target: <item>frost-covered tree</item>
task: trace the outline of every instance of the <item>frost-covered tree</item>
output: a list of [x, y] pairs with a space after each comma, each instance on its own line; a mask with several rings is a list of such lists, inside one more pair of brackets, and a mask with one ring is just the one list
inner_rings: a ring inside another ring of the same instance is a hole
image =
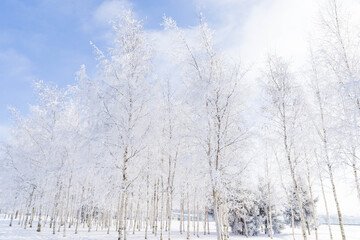
[[[317, 96], [320, 114], [322, 117], [319, 134], [322, 138], [325, 160], [330, 177], [331, 184], [337, 210], [342, 239], [346, 239], [342, 221], [342, 217], [333, 175], [334, 170], [341, 157], [350, 166], [354, 177], [356, 189], [359, 197], [360, 195], [360, 187], [358, 173], [358, 161], [359, 157], [358, 150], [360, 101], [359, 100], [359, 81], [360, 77], [359, 64], [360, 57], [359, 46], [360, 42], [358, 36], [359, 30], [357, 22], [352, 22], [352, 17], [345, 8], [341, 1], [333, 0], [329, 0], [327, 5], [323, 9], [321, 14], [322, 26], [321, 37], [318, 43], [318, 51], [313, 61], [314, 77], [318, 83], [318, 91]], [[333, 143], [330, 129], [335, 122], [336, 129], [342, 129], [334, 134], [337, 142], [335, 147], [340, 150], [336, 152], [331, 152], [330, 150]], [[332, 89], [324, 88], [324, 72], [328, 81], [332, 83]], [[329, 118], [328, 113], [329, 109], [337, 115], [337, 120]], [[329, 91], [333, 90], [330, 104], [325, 101]], [[336, 99], [334, 102], [334, 95]]]
[[[301, 199], [302, 197], [302, 207], [299, 207], [296, 195], [297, 195], [293, 187], [290, 190], [290, 194], [289, 194], [294, 216], [294, 222], [296, 226], [300, 226], [301, 224], [300, 211], [302, 211], [305, 219], [306, 227], [309, 233], [310, 233], [310, 229], [314, 228], [313, 209], [309, 191], [307, 186], [306, 185], [305, 181], [298, 177], [298, 181], [300, 193]], [[284, 213], [284, 218], [287, 224], [291, 223], [291, 210], [289, 205], [286, 206]], [[314, 201], [316, 205], [317, 199], [314, 200]]]
[[238, 182], [232, 185], [231, 192], [228, 198], [229, 200], [229, 224], [233, 233], [248, 236], [255, 236], [262, 232], [270, 235], [270, 220], [269, 216], [271, 216], [272, 222], [271, 226], [273, 234], [278, 234], [283, 227], [280, 218], [281, 215], [277, 207], [273, 202], [270, 208], [269, 206], [268, 197], [268, 186], [264, 179], [260, 179], [257, 191], [246, 189]]
[[[54, 87], [48, 86], [41, 82], [35, 83], [35, 88], [38, 96], [39, 104], [32, 106], [30, 115], [26, 118], [21, 118], [14, 110], [14, 114], [16, 118], [16, 124], [13, 129], [12, 137], [13, 141], [7, 146], [7, 154], [10, 166], [16, 181], [21, 184], [19, 188], [26, 188], [28, 193], [26, 207], [24, 211], [25, 216], [24, 229], [29, 222], [31, 228], [35, 207], [39, 207], [40, 217], [44, 202], [45, 193], [55, 187], [55, 181], [57, 186], [62, 185], [63, 168], [68, 155], [64, 140], [65, 135], [62, 123], [61, 114], [64, 109], [66, 93]], [[40, 224], [36, 230], [41, 231]], [[38, 201], [34, 201], [36, 196]]]
[[275, 193], [275, 189], [273, 184], [269, 184], [268, 180], [261, 178], [260, 177], [258, 185], [258, 194], [257, 199], [258, 202], [259, 214], [262, 218], [262, 226], [264, 227], [265, 233], [269, 235], [271, 239], [274, 234], [279, 234], [283, 228], [283, 225], [281, 219], [281, 212], [279, 206], [273, 201], [269, 201], [269, 197], [274, 200]]
[[[267, 63], [265, 90], [268, 97], [264, 106], [264, 110], [270, 120], [270, 124], [273, 130], [273, 133], [278, 134], [279, 138], [282, 142], [284, 155], [284, 158], [287, 162], [296, 196], [298, 202], [298, 206], [302, 206], [302, 199], [298, 188], [296, 168], [296, 159], [294, 156], [294, 148], [296, 132], [299, 122], [299, 117], [302, 111], [301, 100], [302, 102], [299, 86], [296, 85], [294, 81], [294, 77], [289, 68], [289, 65], [282, 58], [275, 56], [269, 56]], [[305, 218], [303, 215], [303, 211], [300, 211], [301, 226], [303, 239], [306, 240], [307, 238], [305, 227]]]
[[263, 225], [262, 218], [256, 196], [256, 194], [244, 188], [237, 184], [236, 188], [232, 189], [231, 195], [229, 197], [229, 224], [231, 228], [233, 233], [248, 236], [255, 236], [259, 234], [262, 223]]
[[208, 27], [207, 23], [201, 18], [200, 24], [196, 31], [198, 35], [194, 45], [184, 37], [184, 32], [179, 29], [174, 21], [170, 18], [165, 18], [164, 24], [167, 29], [173, 29], [181, 45], [180, 60], [184, 70], [184, 80], [185, 86], [188, 90], [185, 103], [188, 107], [188, 127], [191, 135], [194, 142], [202, 151], [199, 157], [207, 162], [207, 167], [211, 186], [214, 215], [217, 233], [217, 239], [226, 238], [227, 218], [223, 219], [225, 228], [223, 228], [221, 218], [226, 212], [219, 212], [223, 209], [226, 209], [226, 194], [224, 184], [228, 181], [225, 179], [233, 176], [235, 169], [239, 169], [239, 163], [234, 162], [238, 159], [237, 153], [239, 148], [243, 146], [246, 132], [246, 128], [241, 123], [241, 111], [243, 106], [240, 99], [241, 81], [244, 72], [237, 66], [232, 66], [226, 63], [225, 59], [221, 55], [214, 47], [213, 38], [213, 33]]
[[139, 156], [146, 147], [145, 139], [149, 129], [149, 109], [150, 91], [149, 76], [151, 68], [151, 61], [152, 49], [142, 28], [141, 22], [135, 19], [132, 11], [126, 11], [118, 21], [114, 22], [113, 26], [115, 33], [114, 47], [109, 49], [108, 53], [105, 54], [95, 47], [98, 57], [100, 65], [100, 75], [95, 81], [99, 81], [98, 86], [98, 102], [102, 107], [97, 108], [100, 110], [99, 116], [100, 123], [94, 123], [102, 126], [97, 130], [102, 130], [103, 143], [111, 157], [109, 158], [111, 168], [118, 169], [118, 173], [121, 177], [118, 182], [120, 191], [119, 234], [119, 240], [123, 238], [125, 233], [126, 206], [128, 195], [128, 190], [134, 179], [137, 178], [139, 169], [137, 166], [141, 165]]

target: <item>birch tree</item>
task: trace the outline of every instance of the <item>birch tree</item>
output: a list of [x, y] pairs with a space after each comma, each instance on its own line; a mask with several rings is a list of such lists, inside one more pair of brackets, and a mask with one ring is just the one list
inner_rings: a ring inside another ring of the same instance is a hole
[[245, 137], [246, 129], [241, 123], [240, 119], [242, 106], [239, 96], [241, 87], [240, 82], [244, 74], [238, 66], [230, 66], [226, 64], [220, 53], [216, 51], [213, 42], [213, 33], [208, 27], [207, 23], [201, 18], [200, 24], [197, 30], [198, 38], [198, 45], [192, 46], [186, 39], [183, 32], [177, 26], [174, 20], [165, 17], [164, 22], [165, 28], [174, 30], [178, 40], [182, 47], [185, 67], [185, 81], [188, 89], [193, 90], [187, 93], [188, 97], [187, 102], [190, 106], [190, 110], [192, 118], [188, 120], [197, 129], [191, 128], [196, 143], [203, 151], [203, 155], [199, 155], [208, 163], [208, 172], [211, 184], [212, 198], [217, 235], [218, 240], [222, 239], [223, 233], [220, 217], [223, 213], [220, 213], [221, 209], [227, 209], [221, 204], [226, 202], [226, 194], [222, 192], [224, 180], [226, 174], [234, 164], [234, 157], [237, 151], [242, 145]]
[[334, 167], [338, 162], [337, 158], [333, 158], [337, 155], [333, 153], [331, 157], [330, 146], [331, 142], [329, 138], [329, 129], [333, 123], [331, 113], [333, 111], [333, 107], [332, 103], [336, 102], [337, 98], [335, 97], [337, 96], [332, 90], [335, 88], [327, 88], [331, 82], [321, 81], [321, 76], [317, 65], [316, 59], [312, 55], [312, 85], [315, 99], [317, 107], [317, 111], [318, 121], [314, 122], [315, 127], [319, 138], [321, 142], [321, 147], [323, 155], [323, 163], [325, 164], [327, 171], [329, 175], [332, 191], [336, 206], [342, 238], [344, 240], [346, 239], [342, 221], [342, 216], [338, 199], [334, 177]]
[[112, 158], [112, 167], [118, 169], [121, 176], [119, 189], [121, 194], [120, 199], [119, 234], [118, 239], [123, 240], [126, 215], [125, 212], [125, 202], [128, 192], [127, 190], [136, 176], [136, 163], [139, 164], [139, 155], [146, 146], [144, 140], [147, 134], [149, 128], [148, 113], [149, 91], [150, 90], [149, 79], [152, 49], [142, 28], [141, 22], [135, 19], [131, 11], [125, 11], [119, 20], [113, 23], [115, 34], [114, 47], [109, 50], [107, 55], [95, 47], [99, 60], [101, 68], [101, 75], [99, 79], [102, 88], [99, 91], [99, 101], [102, 106], [101, 113], [103, 124], [106, 128], [106, 133], [104, 141]]
[[352, 16], [345, 7], [345, 2], [336, 0], [328, 0], [328, 4], [325, 5], [321, 13], [322, 33], [322, 37], [319, 43], [320, 57], [328, 73], [337, 83], [336, 89], [338, 90], [338, 102], [342, 108], [338, 110], [338, 115], [344, 118], [342, 122], [338, 122], [342, 130], [338, 134], [342, 136], [338, 139], [342, 142], [341, 148], [344, 156], [353, 173], [358, 198], [360, 199], [360, 185], [358, 173], [358, 166], [359, 156], [358, 152], [359, 146], [358, 144], [359, 140], [360, 92], [359, 82], [360, 78], [360, 70], [359, 66], [360, 58], [360, 50], [359, 48], [360, 40], [358, 36], [359, 32], [358, 23], [353, 21]]
[[300, 214], [302, 235], [305, 240], [307, 239], [305, 228], [305, 220], [303, 212], [301, 209], [303, 205], [300, 193], [298, 188], [296, 168], [296, 162], [293, 155], [294, 139], [294, 133], [295, 135], [301, 109], [300, 100], [301, 102], [299, 87], [298, 89], [294, 83], [294, 77], [290, 71], [288, 64], [283, 60], [276, 56], [268, 56], [265, 90], [268, 96], [268, 102], [263, 109], [269, 114], [274, 131], [274, 133], [278, 134], [283, 144], [284, 158], [287, 161], [290, 172], [293, 185], [296, 195], [297, 202], [300, 209]]

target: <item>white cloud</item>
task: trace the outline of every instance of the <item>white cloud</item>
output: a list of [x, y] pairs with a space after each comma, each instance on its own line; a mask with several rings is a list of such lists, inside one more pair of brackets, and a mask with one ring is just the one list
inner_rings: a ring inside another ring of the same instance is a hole
[[131, 3], [126, 0], [111, 0], [109, 1], [104, 1], [95, 11], [93, 15], [95, 22], [101, 25], [108, 25], [110, 21], [117, 17], [125, 10], [131, 8]]
[[13, 49], [9, 49], [4, 51], [0, 52], [0, 82], [4, 83], [11, 81], [23, 81], [30, 82], [34, 80], [33, 65], [29, 59], [24, 55], [20, 53]]
[[[212, 6], [207, 5], [208, 13], [217, 14], [224, 17], [219, 18], [220, 24], [215, 24], [217, 35], [217, 40], [225, 51], [232, 55], [241, 55], [242, 59], [249, 62], [256, 62], [270, 51], [275, 51], [279, 54], [288, 57], [292, 56], [294, 58], [306, 52], [307, 42], [307, 35], [313, 28], [317, 6], [317, 2], [310, 0], [280, 0], [266, 1], [262, 0], [246, 1], [241, 1], [229, 0], [218, 2], [212, 0], [208, 3], [212, 4]], [[210, 10], [215, 8], [216, 11]]]
[[127, 0], [106, 0], [108, 1], [103, 1], [100, 5], [95, 8], [90, 15], [90, 18], [86, 19], [86, 21], [83, 21], [82, 26], [83, 31], [91, 33], [91, 39], [90, 40], [94, 42], [97, 46], [101, 48], [112, 44], [114, 36], [114, 34], [111, 28], [111, 21], [114, 20], [122, 14], [124, 10], [132, 9], [132, 4]]
[[[240, 57], [247, 62], [261, 62], [268, 52], [274, 52], [288, 59], [292, 59], [295, 65], [301, 65], [308, 53], [308, 40], [314, 37], [318, 31], [320, 20], [320, 12], [324, 10], [327, 0], [252, 0], [248, 1], [244, 0], [226, 0], [222, 1], [210, 0], [194, 0], [201, 10], [203, 9], [207, 18], [215, 20], [217, 22], [210, 22], [217, 32], [216, 39], [219, 44], [226, 52], [234, 57]], [[353, 16], [352, 22], [357, 24], [360, 20], [360, 2], [355, 0], [342, 1], [344, 6], [351, 14], [346, 14]]]

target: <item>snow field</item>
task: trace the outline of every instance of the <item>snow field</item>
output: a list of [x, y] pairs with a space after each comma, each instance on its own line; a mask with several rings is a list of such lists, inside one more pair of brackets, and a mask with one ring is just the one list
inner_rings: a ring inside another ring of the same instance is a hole
[[[38, 240], [72, 239], [75, 240], [112, 240], [117, 239], [117, 233], [113, 228], [108, 235], [105, 229], [101, 230], [100, 227], [97, 232], [95, 229], [90, 232], [86, 229], [80, 228], [78, 234], [74, 234], [74, 229], [67, 229], [67, 237], [63, 237], [62, 229], [53, 236], [52, 231], [47, 225], [40, 233], [36, 232], [36, 228], [22, 229], [15, 220], [12, 227], [9, 227], [9, 219], [0, 219], [0, 239], [5, 240], [19, 240], [23, 239]], [[354, 225], [344, 225], [347, 240], [360, 240], [360, 226]], [[186, 233], [180, 234], [178, 230], [179, 222], [174, 220], [173, 223], [171, 240], [186, 240]], [[274, 236], [273, 240], [292, 240], [291, 228], [286, 227], [282, 233]], [[210, 222], [211, 231], [211, 235], [205, 235], [201, 232], [199, 239], [210, 240], [216, 239], [215, 228], [214, 222]], [[319, 240], [329, 240], [328, 228], [327, 225], [321, 225], [319, 228]], [[140, 240], [144, 239], [144, 231], [137, 231], [133, 236], [132, 232], [128, 234], [127, 240]], [[340, 229], [338, 225], [332, 225], [333, 237], [334, 240], [340, 240], [341, 238]], [[248, 237], [252, 240], [269, 239], [266, 235], [262, 234], [254, 237]], [[230, 239], [234, 240], [239, 239], [245, 239], [247, 237], [230, 234]], [[300, 229], [296, 229], [295, 234], [296, 240], [302, 240]], [[151, 232], [148, 236], [148, 240], [159, 240], [160, 234], [156, 237]], [[308, 238], [310, 240], [315, 240], [314, 230]], [[198, 239], [191, 230], [190, 239]], [[167, 232], [164, 232], [164, 239], [167, 239]]]

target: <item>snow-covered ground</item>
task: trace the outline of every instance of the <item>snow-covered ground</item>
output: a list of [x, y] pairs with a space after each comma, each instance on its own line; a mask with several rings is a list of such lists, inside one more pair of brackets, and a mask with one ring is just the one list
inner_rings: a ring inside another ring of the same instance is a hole
[[[35, 239], [44, 240], [51, 239], [55, 239], [98, 240], [112, 240], [117, 239], [117, 235], [115, 231], [111, 231], [110, 234], [106, 234], [106, 230], [101, 230], [88, 232], [87, 229], [80, 229], [79, 233], [75, 235], [73, 229], [67, 229], [67, 238], [64, 238], [62, 232], [58, 232], [54, 235], [49, 227], [44, 228], [42, 232], [38, 233], [35, 228], [22, 229], [15, 220], [13, 227], [9, 227], [9, 220], [0, 219], [0, 239], [8, 240]], [[360, 226], [346, 225], [345, 228], [346, 236], [347, 240], [360, 240]], [[279, 235], [275, 235], [273, 239], [292, 240], [291, 229], [287, 228]], [[321, 225], [319, 229], [319, 240], [328, 240], [329, 238], [328, 229], [326, 225]], [[174, 227], [172, 235], [172, 240], [186, 240], [186, 234], [180, 235], [176, 228], [179, 225], [175, 222], [173, 225]], [[140, 240], [144, 239], [144, 232], [136, 232], [135, 235], [129, 232], [128, 240]], [[332, 227], [334, 240], [340, 240], [341, 238], [339, 227], [340, 226], [334, 225]], [[214, 231], [211, 235], [200, 235], [200, 239], [217, 239]], [[262, 235], [255, 237], [250, 237], [251, 240], [266, 239], [269, 238], [264, 235]], [[299, 229], [296, 229], [296, 239], [301, 240], [302, 238]], [[231, 235], [229, 239], [244, 239], [245, 237], [241, 236]], [[160, 236], [156, 237], [152, 234], [149, 234], [148, 240], [157, 240]], [[314, 231], [308, 238], [310, 240], [315, 239]], [[190, 239], [196, 239], [198, 238], [191, 233]], [[165, 233], [164, 239], [167, 239], [167, 233]]]

